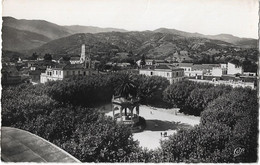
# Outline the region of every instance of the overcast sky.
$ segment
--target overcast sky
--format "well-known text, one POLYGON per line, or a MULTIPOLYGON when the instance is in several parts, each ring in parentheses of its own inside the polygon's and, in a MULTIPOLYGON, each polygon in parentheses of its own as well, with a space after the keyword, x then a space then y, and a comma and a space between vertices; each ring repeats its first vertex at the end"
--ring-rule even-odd
POLYGON ((190 32, 196 32, 204 34, 211 34, 213 35, 222 33, 231 34, 242 37, 258 38, 258 0, 3 0, 3 16, 11 16, 20 19, 41 19, 61 25, 82 25, 104 27, 122 28, 128 30, 136 30, 140 31, 145 30, 154 30, 161 27, 165 27, 190 32))

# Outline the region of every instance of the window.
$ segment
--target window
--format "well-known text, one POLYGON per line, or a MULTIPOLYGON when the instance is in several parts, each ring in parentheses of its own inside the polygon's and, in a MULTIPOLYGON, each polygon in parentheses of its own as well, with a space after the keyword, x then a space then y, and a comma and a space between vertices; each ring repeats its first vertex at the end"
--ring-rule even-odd
POLYGON ((85 70, 83 73, 84 77, 86 74, 85 70))
POLYGON ((74 70, 72 74, 73 74, 74 76, 75 72, 74 70))
POLYGON ((169 77, 169 73, 167 73, 167 77, 169 77))
POLYGON ((56 75, 58 75, 58 71, 56 71, 56 75))
POLYGON ((176 72, 176 77, 178 77, 178 72, 176 72))
POLYGON ((80 71, 78 71, 78 75, 80 75, 80 71))
POLYGON ((152 75, 153 75, 153 72, 149 73, 152 75))

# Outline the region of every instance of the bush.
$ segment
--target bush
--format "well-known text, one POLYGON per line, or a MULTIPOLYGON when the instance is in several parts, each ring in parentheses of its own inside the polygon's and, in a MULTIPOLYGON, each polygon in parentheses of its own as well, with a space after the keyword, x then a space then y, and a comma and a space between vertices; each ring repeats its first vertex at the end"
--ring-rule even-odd
POLYGON ((233 161, 238 162, 255 162, 257 159, 257 143, 258 127, 257 129, 258 121, 258 112, 257 93, 256 91, 249 89, 236 88, 238 89, 234 89, 229 93, 224 95, 213 101, 206 109, 202 114, 201 119, 201 124, 206 125, 214 122, 223 124, 231 128, 233 134, 229 142, 233 145, 233 148, 237 147, 241 147, 245 149, 245 153, 244 153, 233 161))
POLYGON ((197 126, 193 129, 185 130, 178 131, 178 133, 174 135, 170 136, 169 140, 162 141, 162 151, 164 154, 164 160, 171 162, 232 162, 232 153, 225 155, 225 159, 218 156, 224 154, 227 144, 228 146, 229 139, 232 133, 229 127, 215 123, 211 123, 210 125, 197 126))

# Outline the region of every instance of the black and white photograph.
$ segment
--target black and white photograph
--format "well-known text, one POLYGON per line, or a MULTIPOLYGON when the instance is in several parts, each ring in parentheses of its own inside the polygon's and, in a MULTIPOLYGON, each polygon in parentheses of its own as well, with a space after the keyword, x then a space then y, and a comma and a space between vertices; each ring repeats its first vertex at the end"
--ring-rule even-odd
POLYGON ((259 157, 259 46, 258 38, 259 0, 2 0, 1 95, 1 162, 40 163, 209 163, 258 163, 259 157))

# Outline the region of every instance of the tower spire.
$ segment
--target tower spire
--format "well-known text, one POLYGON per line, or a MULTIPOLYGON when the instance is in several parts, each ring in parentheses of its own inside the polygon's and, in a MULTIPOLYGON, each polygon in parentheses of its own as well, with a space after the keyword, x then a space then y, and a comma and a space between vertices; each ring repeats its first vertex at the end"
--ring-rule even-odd
POLYGON ((84 63, 86 59, 85 50, 85 44, 83 44, 81 48, 81 53, 80 62, 83 63, 84 63))

